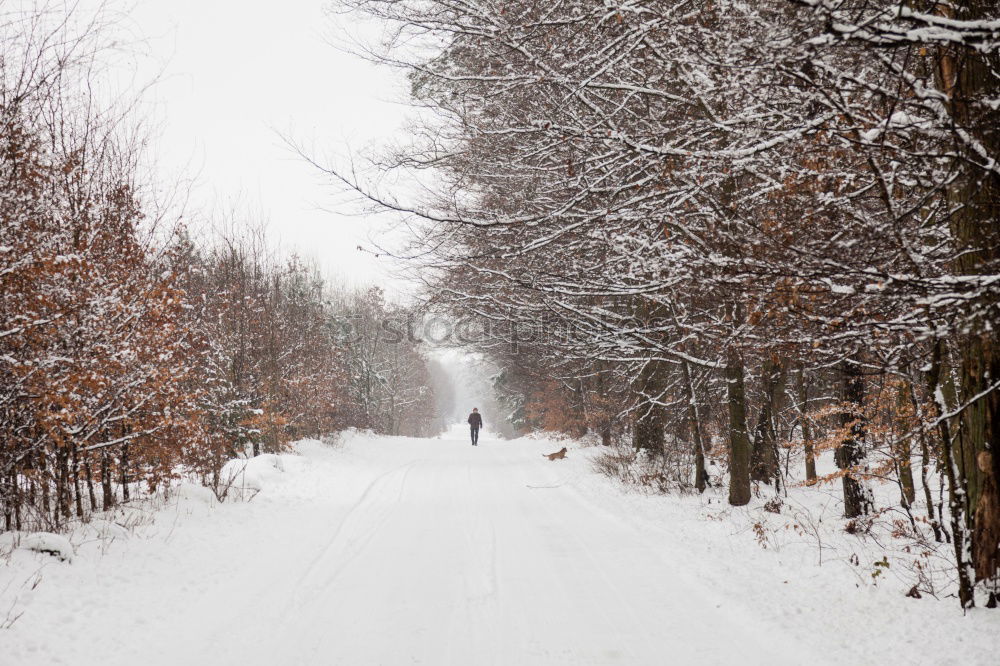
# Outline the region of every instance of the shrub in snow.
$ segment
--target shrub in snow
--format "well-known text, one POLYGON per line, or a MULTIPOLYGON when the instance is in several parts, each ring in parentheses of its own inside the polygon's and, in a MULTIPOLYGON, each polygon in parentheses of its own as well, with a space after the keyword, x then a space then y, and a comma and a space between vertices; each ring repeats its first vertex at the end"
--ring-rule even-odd
POLYGON ((68 539, 60 535, 46 532, 37 532, 28 534, 21 538, 19 548, 52 555, 62 561, 71 561, 75 552, 71 544, 68 539))
POLYGON ((220 475, 220 485, 215 494, 222 500, 229 496, 231 492, 238 491, 243 499, 248 491, 251 497, 264 488, 268 479, 285 471, 285 456, 270 454, 263 454, 254 458, 230 460, 223 466, 220 475))
POLYGON ((630 486, 642 488, 655 493, 664 494, 672 490, 687 491, 693 488, 685 467, 680 466, 668 451, 662 456, 650 455, 648 451, 638 451, 624 443, 602 448, 601 453, 594 458, 592 464, 597 472, 630 486))
POLYGON ((191 483, 181 483, 173 491, 178 499, 184 501, 189 501, 211 505, 215 504, 217 499, 212 490, 203 486, 191 483))
POLYGON ((340 447, 344 442, 341 432, 335 432, 322 436, 319 441, 328 446, 333 447, 340 447))

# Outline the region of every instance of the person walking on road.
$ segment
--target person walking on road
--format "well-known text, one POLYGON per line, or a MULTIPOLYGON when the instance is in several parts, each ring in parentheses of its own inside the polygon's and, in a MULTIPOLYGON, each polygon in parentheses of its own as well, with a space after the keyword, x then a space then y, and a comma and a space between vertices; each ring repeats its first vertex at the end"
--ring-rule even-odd
POLYGON ((483 424, 482 418, 478 411, 478 407, 473 409, 468 418, 468 422, 470 427, 472 445, 477 447, 478 441, 479 431, 483 424))

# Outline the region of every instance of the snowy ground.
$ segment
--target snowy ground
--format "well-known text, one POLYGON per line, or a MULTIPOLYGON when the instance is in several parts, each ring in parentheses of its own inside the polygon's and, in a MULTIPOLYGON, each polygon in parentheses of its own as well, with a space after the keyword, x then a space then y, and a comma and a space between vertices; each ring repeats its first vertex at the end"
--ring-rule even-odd
POLYGON ((541 440, 493 441, 486 432, 479 448, 470 447, 458 429, 452 437, 426 440, 352 435, 339 449, 312 442, 299 443, 296 455, 270 458, 246 480, 263 489, 248 502, 215 503, 197 488, 150 516, 137 509, 117 517, 140 525, 129 530, 101 522, 71 536, 76 553, 70 562, 21 549, 8 553, 6 566, 0 566, 0 625, 18 617, 0 636, 0 664, 145 665, 361 665, 681 664, 916 663, 993 664, 1000 649, 1000 612, 979 610, 963 618, 953 599, 908 599, 901 592, 902 580, 874 585, 864 559, 844 555, 850 541, 830 546, 821 565, 814 537, 783 526, 777 514, 759 535, 747 527, 763 515, 751 508, 734 512, 713 497, 655 497, 626 492, 590 469, 596 450, 571 447, 567 460, 551 462, 540 456, 563 446, 541 440))

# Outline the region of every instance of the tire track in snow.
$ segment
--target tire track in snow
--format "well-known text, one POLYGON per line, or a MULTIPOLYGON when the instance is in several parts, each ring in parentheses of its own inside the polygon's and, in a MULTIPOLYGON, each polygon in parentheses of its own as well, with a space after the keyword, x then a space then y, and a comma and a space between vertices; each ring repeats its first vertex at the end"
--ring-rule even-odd
POLYGON ((468 501, 464 502, 461 513, 464 524, 464 537, 469 556, 469 561, 475 564, 470 573, 469 578, 472 585, 470 592, 470 600, 488 600, 496 596, 497 588, 496 563, 496 543, 495 526, 486 516, 482 506, 481 493, 476 493, 476 488, 472 481, 472 465, 466 465, 466 481, 468 501), (490 536, 486 537, 487 530, 484 526, 489 525, 490 536))
POLYGON ((339 525, 324 553, 322 559, 330 559, 337 563, 319 588, 325 590, 336 581, 346 567, 359 556, 392 515, 394 507, 400 502, 404 494, 407 480, 412 470, 420 461, 413 461, 381 477, 368 488, 360 500, 339 525), (339 540, 344 544, 342 548, 335 548, 339 540), (335 551, 331 557, 330 550, 335 551))
MULTIPOLYGON (((333 583, 347 565, 355 559, 389 518, 392 512, 392 506, 400 501, 405 487, 406 480, 413 467, 421 461, 416 460, 390 470, 375 477, 340 521, 323 547, 293 584, 294 592, 286 610, 293 606, 299 606, 316 597, 333 583), (309 579, 316 576, 322 564, 329 564, 333 561, 332 574, 326 576, 320 585, 306 585, 309 579), (394 494, 396 500, 390 504, 378 501, 394 494), (338 542, 345 542, 339 549, 338 542)), ((291 616, 286 612, 285 617, 291 616)))
POLYGON ((498 594, 499 584, 496 568, 497 547, 496 530, 493 520, 487 516, 483 506, 484 499, 489 500, 490 492, 484 492, 483 484, 476 485, 472 478, 473 464, 465 464, 465 495, 467 499, 459 511, 463 524, 463 534, 468 565, 465 571, 466 593, 461 605, 466 617, 461 630, 479 638, 472 643, 484 646, 479 657, 486 656, 492 664, 504 664, 502 660, 498 662, 495 657, 503 650, 503 637, 497 633, 501 618, 498 594))
POLYGON ((280 645, 280 651, 267 661, 274 664, 285 663, 317 664, 325 662, 318 654, 321 645, 314 639, 323 633, 324 617, 315 610, 322 610, 322 601, 346 567, 357 558, 390 518, 403 496, 409 474, 421 460, 414 460, 375 476, 343 516, 323 546, 295 582, 290 584, 291 593, 277 617, 275 633, 286 636, 299 636, 296 641, 280 645), (304 618, 310 621, 310 626, 300 625, 304 618), (330 574, 323 575, 329 567, 330 574))

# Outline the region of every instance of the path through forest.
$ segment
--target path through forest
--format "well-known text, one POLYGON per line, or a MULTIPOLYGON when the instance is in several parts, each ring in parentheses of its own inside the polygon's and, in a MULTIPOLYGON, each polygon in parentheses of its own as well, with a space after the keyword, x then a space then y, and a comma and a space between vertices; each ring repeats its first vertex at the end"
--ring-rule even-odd
MULTIPOLYGON (((274 664, 656 664, 668 654, 679 663, 732 663, 749 652, 776 663, 745 615, 721 608, 721 598, 684 576, 680 563, 665 560, 637 529, 561 482, 569 469, 565 462, 548 462, 532 446, 485 439, 480 447, 470 447, 460 430, 453 439, 376 441, 351 449, 352 465, 366 481, 337 489, 336 457, 311 459, 310 482, 288 497, 286 519, 310 535, 307 549, 270 550, 271 564, 234 571, 230 592, 241 614, 217 621, 207 618, 193 622, 189 657, 212 654, 211 663, 274 664), (308 522, 295 514, 312 498, 321 505, 310 508, 308 522)), ((280 540, 288 546, 300 539, 290 535, 280 540)))

